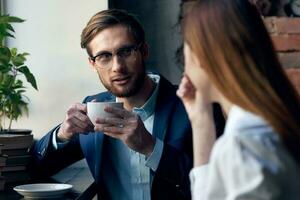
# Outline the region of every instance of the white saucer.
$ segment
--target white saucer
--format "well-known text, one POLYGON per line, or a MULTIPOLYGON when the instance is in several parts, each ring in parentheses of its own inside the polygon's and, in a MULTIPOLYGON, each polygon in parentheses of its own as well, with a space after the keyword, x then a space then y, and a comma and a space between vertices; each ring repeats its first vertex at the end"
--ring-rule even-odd
POLYGON ((31 199, 50 198, 60 198, 74 186, 67 184, 46 183, 40 183, 38 184, 32 184, 20 185, 13 188, 16 191, 27 199, 31 199))

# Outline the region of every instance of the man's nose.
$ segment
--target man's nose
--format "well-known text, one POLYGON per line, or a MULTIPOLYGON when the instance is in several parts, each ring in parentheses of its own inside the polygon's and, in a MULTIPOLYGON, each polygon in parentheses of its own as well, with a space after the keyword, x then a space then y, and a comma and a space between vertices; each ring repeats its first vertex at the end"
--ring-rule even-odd
POLYGON ((123 69, 124 67, 124 62, 122 58, 121 59, 118 55, 114 55, 116 56, 113 56, 112 61, 112 71, 118 71, 123 69))

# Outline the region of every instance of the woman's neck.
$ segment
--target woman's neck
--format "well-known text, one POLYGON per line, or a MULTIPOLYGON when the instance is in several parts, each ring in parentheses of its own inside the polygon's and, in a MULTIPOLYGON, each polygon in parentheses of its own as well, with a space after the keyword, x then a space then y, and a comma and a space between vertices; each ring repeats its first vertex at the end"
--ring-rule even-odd
POLYGON ((231 102, 225 97, 220 93, 216 94, 218 95, 215 95, 214 101, 218 102, 221 106, 223 110, 223 111, 226 116, 227 117, 230 110, 233 105, 233 103, 231 102))

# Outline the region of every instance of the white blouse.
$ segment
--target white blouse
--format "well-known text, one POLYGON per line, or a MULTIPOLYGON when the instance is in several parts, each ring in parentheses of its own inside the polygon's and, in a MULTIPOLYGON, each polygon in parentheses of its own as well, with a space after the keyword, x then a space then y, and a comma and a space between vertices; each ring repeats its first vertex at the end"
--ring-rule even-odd
POLYGON ((300 199, 300 167, 284 146, 278 136, 270 126, 260 117, 244 110, 236 106, 229 111, 228 119, 223 136, 217 141, 213 148, 209 164, 199 167, 193 168, 190 173, 191 187, 193 200, 251 200, 262 199, 267 200, 271 199, 296 200, 300 199))

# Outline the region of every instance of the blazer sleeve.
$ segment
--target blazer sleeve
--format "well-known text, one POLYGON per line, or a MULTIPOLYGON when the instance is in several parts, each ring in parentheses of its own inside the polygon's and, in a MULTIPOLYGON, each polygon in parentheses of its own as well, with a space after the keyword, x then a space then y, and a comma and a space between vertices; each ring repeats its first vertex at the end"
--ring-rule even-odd
POLYGON ((185 153, 175 148, 171 145, 165 144, 163 153, 161 158, 160 163, 153 180, 152 195, 154 199, 159 199, 155 197, 158 195, 162 200, 164 195, 168 199, 180 200, 191 199, 190 193, 189 172, 192 167, 192 158, 185 153))
POLYGON ((79 137, 75 137, 72 139, 65 145, 63 147, 56 150, 52 143, 52 135, 55 134, 55 130, 60 127, 60 124, 50 131, 43 137, 39 140, 35 142, 30 151, 31 156, 30 171, 32 177, 37 179, 48 177, 58 172, 62 169, 79 160, 83 158, 83 154, 79 142, 79 137))
POLYGON ((153 176, 152 187, 151 196, 152 194, 153 199, 168 199, 179 200, 191 199, 190 194, 189 172, 192 167, 193 163, 192 148, 192 132, 190 124, 184 108, 182 104, 178 101, 173 107, 174 108, 171 112, 167 121, 167 127, 163 138, 159 138, 164 142, 164 146, 161 158, 156 172, 152 172, 153 176))

